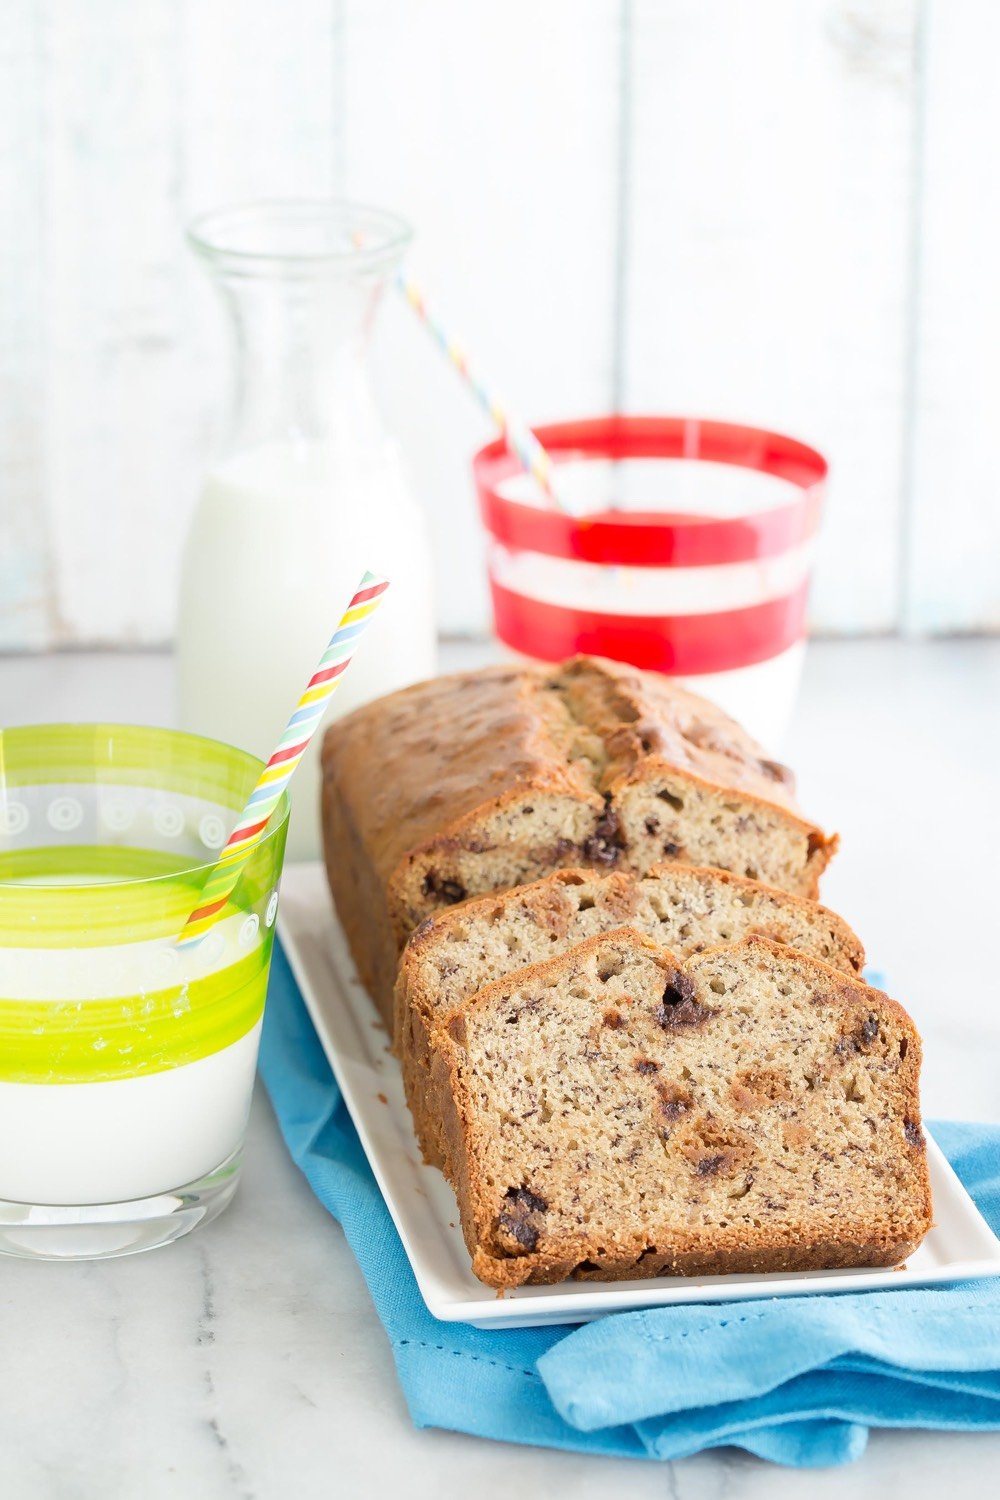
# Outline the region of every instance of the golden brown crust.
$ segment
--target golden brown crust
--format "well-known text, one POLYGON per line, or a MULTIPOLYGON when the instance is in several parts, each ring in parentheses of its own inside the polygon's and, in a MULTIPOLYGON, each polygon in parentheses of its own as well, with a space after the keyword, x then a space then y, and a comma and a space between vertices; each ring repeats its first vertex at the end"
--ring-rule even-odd
MULTIPOLYGON (((450 1069, 444 1123, 465 1236, 477 1277, 498 1288, 560 1281, 571 1275, 605 1280, 667 1275, 706 1275, 897 1264, 918 1245, 931 1224, 932 1208, 921 1127, 919 1097, 920 1037, 904 1009, 888 997, 830 967, 757 937, 713 950, 685 963, 627 928, 583 943, 566 956, 529 968, 488 987, 449 1016, 441 1048, 450 1069), (518 1242, 501 1251, 495 1237, 497 1186, 482 1177, 483 1151, 493 1128, 482 1110, 466 1053, 470 1031, 519 1005, 534 1011, 534 992, 570 975, 578 984, 589 963, 616 946, 623 953, 653 963, 670 986, 709 977, 726 969, 751 975, 766 968, 806 988, 799 1008, 810 1025, 814 1005, 828 1036, 842 1038, 830 1051, 829 1104, 834 1127, 844 1106, 841 1078, 846 1078, 848 1100, 854 1088, 874 1088, 882 1119, 877 1161, 873 1149, 849 1145, 841 1167, 814 1149, 802 1161, 824 1192, 840 1194, 838 1211, 811 1209, 810 1185, 786 1213, 767 1213, 772 1205, 757 1205, 751 1218, 730 1207, 725 1220, 706 1225, 693 1221, 683 1204, 657 1203, 651 1213, 634 1203, 623 1203, 621 1213, 572 1233, 563 1227, 518 1235, 518 1242)), ((559 1188, 550 1171, 564 1168, 564 1152, 557 1149, 547 1176, 543 1158, 520 1205, 531 1224, 549 1208, 559 1188)), ((793 1118, 797 1111, 774 1103, 779 1076, 770 1077, 771 1103, 760 1101, 762 1111, 790 1116, 783 1127, 797 1152, 809 1145, 793 1118)), ((697 1128, 727 1139, 735 1142, 740 1132, 710 1114, 697 1128)), ((676 1112, 667 1136, 688 1128, 684 1115, 676 1112)), ((707 1170, 718 1171, 721 1149, 707 1170)), ((561 1139, 552 1126, 553 1147, 561 1139)), ((619 1188, 628 1194, 630 1177, 619 1188)))
POLYGON ((326 779, 322 787, 322 819, 324 831, 324 856, 329 887, 336 901, 337 914, 351 950, 363 985, 376 1002, 391 1035, 392 1013, 385 1003, 386 994, 391 995, 395 974, 396 938, 387 904, 387 892, 379 880, 353 822, 349 809, 336 779, 326 779))
POLYGON ((738 1245, 710 1250, 672 1251, 647 1256, 641 1251, 638 1262, 624 1254, 618 1259, 593 1263, 593 1269, 580 1269, 587 1260, 587 1242, 582 1240, 570 1255, 537 1267, 526 1281, 518 1269, 522 1262, 492 1257, 477 1246, 472 1253, 473 1271, 481 1281, 500 1290, 528 1284, 557 1284, 569 1279, 583 1281, 626 1281, 668 1276, 687 1277, 785 1273, 864 1268, 874 1269, 899 1265, 918 1249, 921 1237, 891 1241, 859 1238, 798 1246, 738 1245))
POLYGON ((401 863, 415 853, 461 833, 487 807, 499 807, 529 790, 547 788, 599 804, 592 783, 579 767, 566 764, 560 756, 550 717, 539 711, 538 688, 544 676, 540 669, 503 665, 431 679, 376 700, 335 722, 326 732, 322 748, 323 778, 341 786, 349 799, 358 835, 379 878, 386 886, 401 863))
POLYGON ((664 676, 603 659, 576 657, 562 668, 572 710, 596 729, 605 743, 607 758, 599 786, 617 805, 624 790, 633 783, 654 780, 661 774, 679 775, 711 792, 722 788, 739 792, 760 808, 777 810, 806 836, 809 851, 798 894, 815 899, 820 877, 839 847, 838 835, 828 835, 801 815, 796 803, 794 774, 786 766, 770 758, 742 727, 711 702, 685 690, 664 676))
POLYGON ((643 870, 666 856, 688 864, 713 864, 759 876, 790 891, 815 895, 818 876, 837 844, 795 811, 790 776, 719 710, 656 675, 581 657, 563 668, 532 665, 500 666, 421 683, 358 709, 329 728, 323 742, 324 840, 331 887, 360 971, 378 978, 374 996, 388 1019, 397 952, 422 918, 452 902, 536 879, 552 868, 583 863, 643 870), (672 795, 656 789, 663 776, 690 792, 691 810, 667 815, 697 829, 697 838, 676 840, 668 830, 655 839, 643 832, 655 822, 638 799, 672 795), (360 907, 359 883, 378 908, 378 922, 367 928, 360 907), (354 847, 347 861, 336 846, 347 827, 354 847))
POLYGON ((787 767, 771 759, 743 728, 710 701, 690 692, 664 676, 605 659, 580 656, 565 664, 562 670, 568 699, 576 715, 595 728, 606 744, 607 762, 601 780, 601 791, 609 791, 653 765, 683 772, 709 786, 739 790, 762 802, 785 809, 804 827, 815 828, 802 818, 794 799, 794 776, 787 767))

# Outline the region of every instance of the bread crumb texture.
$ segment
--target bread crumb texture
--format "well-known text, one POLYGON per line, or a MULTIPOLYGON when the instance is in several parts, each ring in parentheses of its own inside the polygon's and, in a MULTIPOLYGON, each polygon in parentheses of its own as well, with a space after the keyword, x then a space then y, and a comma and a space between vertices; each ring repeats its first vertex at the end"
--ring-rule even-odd
POLYGON ((445 1044, 450 1087, 443 1100, 450 1164, 476 1275, 496 1288, 575 1277, 613 1278, 895 1264, 914 1249, 930 1226, 931 1205, 919 1103, 920 1040, 906 1012, 883 994, 816 960, 755 937, 684 960, 631 929, 618 929, 485 988, 452 1015, 445 1044))
POLYGON ((622 872, 559 871, 534 884, 469 902, 423 923, 406 948, 396 983, 394 1037, 402 1061, 405 1087, 423 1153, 428 1161, 441 1166, 446 1148, 440 1132, 440 1103, 435 1094, 440 1075, 434 1064, 436 1030, 441 1018, 485 985, 528 965, 562 954, 581 941, 627 923, 683 957, 757 933, 785 943, 853 975, 861 970, 865 956, 859 940, 842 919, 815 903, 717 870, 662 865, 643 878, 622 872))

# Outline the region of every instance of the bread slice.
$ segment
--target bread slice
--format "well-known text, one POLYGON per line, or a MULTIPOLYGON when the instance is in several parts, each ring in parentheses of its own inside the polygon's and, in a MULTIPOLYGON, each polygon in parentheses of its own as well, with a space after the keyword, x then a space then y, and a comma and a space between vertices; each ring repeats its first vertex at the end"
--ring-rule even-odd
POLYGON ((439 1021, 486 984, 527 965, 560 955, 581 941, 626 923, 683 956, 756 933, 775 939, 821 959, 850 975, 859 973, 865 958, 860 941, 842 919, 815 903, 722 871, 662 864, 642 878, 624 872, 602 875, 584 870, 557 871, 537 883, 470 901, 434 917, 419 928, 404 950, 395 987, 394 1037, 417 1134, 426 1161, 445 1166, 439 1091, 445 1085, 444 1070, 435 1063, 435 1032, 439 1021))
POLYGON ((361 977, 392 1024, 392 991, 400 947, 426 916, 469 897, 524 884, 556 868, 582 865, 643 871, 664 859, 725 868, 810 897, 837 843, 797 811, 790 774, 715 706, 682 690, 665 677, 583 657, 564 666, 506 665, 420 683, 362 707, 332 725, 322 748, 324 849, 331 889, 361 977))
POLYGON ((665 859, 722 868, 799 895, 816 898, 821 873, 836 850, 838 840, 801 818, 795 800, 794 773, 772 758, 738 725, 714 704, 679 687, 673 679, 615 662, 581 657, 564 664, 555 678, 570 715, 599 736, 605 755, 600 781, 622 866, 642 873, 665 859))
POLYGON ((630 929, 619 929, 485 988, 447 1022, 450 1083, 445 1121, 464 1233, 477 1277, 497 1288, 583 1277, 602 1279, 892 1265, 911 1254, 929 1228, 932 1210, 918 1091, 921 1050, 918 1033, 904 1010, 881 992, 801 954, 756 937, 682 961, 630 929))

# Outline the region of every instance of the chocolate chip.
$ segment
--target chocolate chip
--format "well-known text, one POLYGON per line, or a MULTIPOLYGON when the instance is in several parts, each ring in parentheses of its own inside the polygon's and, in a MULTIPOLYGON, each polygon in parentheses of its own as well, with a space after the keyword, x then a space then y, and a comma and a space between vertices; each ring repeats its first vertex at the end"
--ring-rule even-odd
POLYGON ((714 1175, 727 1163, 727 1153, 720 1152, 701 1157, 696 1166, 696 1176, 703 1177, 714 1175))
POLYGON ((668 840, 664 843, 662 852, 666 856, 672 858, 678 856, 681 852, 681 846, 676 842, 668 840))
POLYGON ((660 826, 659 819, 651 815, 645 819, 644 824, 645 831, 652 836, 656 834, 659 830, 660 826))
POLYGON ((503 1210, 499 1216, 499 1227, 508 1234, 521 1246, 528 1252, 534 1251, 538 1242, 539 1232, 528 1220, 519 1218, 503 1210))
POLYGON ((656 1021, 666 1030, 674 1030, 701 1024, 714 1013, 699 1004, 696 998, 696 985, 689 975, 675 971, 665 987, 662 1000, 654 1013, 656 1021))
POLYGON ((595 835, 587 838, 583 843, 582 852, 585 859, 591 864, 613 866, 617 863, 621 850, 617 847, 605 843, 595 835))
POLYGON ((674 971, 667 983, 663 993, 662 1002, 664 1006, 676 1006, 688 1000, 694 1000, 696 993, 695 981, 690 976, 679 971, 674 971))
POLYGON ((507 1246, 510 1253, 533 1252, 537 1246, 540 1235, 541 1226, 535 1220, 546 1212, 548 1205, 544 1199, 525 1186, 508 1188, 504 1201, 505 1205, 499 1214, 497 1222, 499 1231, 515 1243, 507 1246))
POLYGON ((547 1211, 548 1205, 546 1200, 525 1186, 515 1188, 511 1186, 505 1196, 507 1202, 514 1204, 523 1211, 543 1213, 547 1211))
POLYGON ((687 1000, 671 1008, 661 1005, 656 1012, 656 1018, 664 1029, 669 1031, 695 1027, 703 1024, 715 1013, 694 1001, 687 1000))
POLYGON ((649 1075, 659 1071, 659 1064, 650 1059, 644 1058, 640 1058, 635 1061, 635 1071, 641 1075, 649 1075))
POLYGON ((904 1118, 904 1136, 908 1144, 916 1149, 923 1150, 925 1146, 924 1138, 921 1130, 918 1124, 909 1118, 904 1118))
POLYGON ((605 810, 595 827, 593 834, 584 841, 582 848, 585 858, 596 864, 613 865, 617 862, 625 843, 617 811, 611 806, 610 795, 605 794, 605 810))
POLYGON ((841 1057, 868 1049, 878 1039, 880 1032, 878 1016, 871 1011, 864 1021, 857 1024, 852 1032, 841 1037, 834 1046, 835 1054, 841 1057))
POLYGON ((424 895, 439 898, 449 905, 465 900, 467 893, 465 887, 458 881, 448 878, 442 879, 435 870, 427 871, 422 883, 422 890, 424 895))

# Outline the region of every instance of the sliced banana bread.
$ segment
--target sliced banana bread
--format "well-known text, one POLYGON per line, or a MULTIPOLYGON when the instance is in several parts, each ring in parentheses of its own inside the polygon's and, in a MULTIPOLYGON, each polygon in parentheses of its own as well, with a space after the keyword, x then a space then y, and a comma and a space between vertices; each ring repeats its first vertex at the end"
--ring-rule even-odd
POLYGON ((414 928, 435 911, 473 896, 522 884, 559 867, 583 865, 644 871, 664 859, 726 868, 811 897, 837 843, 799 815, 792 796, 792 777, 719 709, 653 674, 583 657, 562 667, 506 665, 421 683, 364 706, 328 729, 322 751, 324 848, 331 888, 362 979, 390 1022, 398 951, 414 928))
POLYGON ((683 956, 756 933, 809 953, 852 975, 859 973, 865 958, 860 941, 841 918, 813 902, 719 870, 663 864, 642 878, 621 871, 606 875, 580 870, 558 871, 533 884, 469 901, 429 919, 416 931, 404 950, 395 987, 394 1037, 417 1134, 426 1160, 444 1166, 439 1094, 447 1073, 435 1059, 435 1030, 440 1020, 483 986, 529 964, 562 954, 582 940, 627 923, 683 956))
POLYGON ((919 1104, 920 1039, 906 1011, 880 992, 800 953, 756 937, 682 961, 630 929, 619 929, 485 988, 447 1022, 450 1081, 445 1121, 464 1233, 479 1279, 499 1288, 578 1277, 613 1278, 891 1265, 913 1252, 931 1224, 931 1201, 919 1104))

